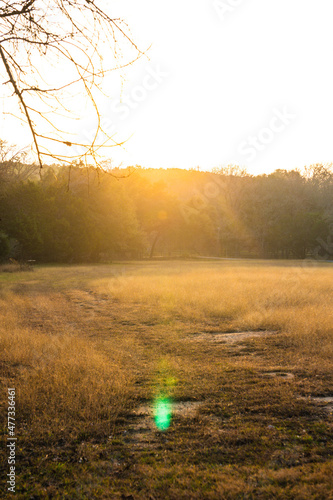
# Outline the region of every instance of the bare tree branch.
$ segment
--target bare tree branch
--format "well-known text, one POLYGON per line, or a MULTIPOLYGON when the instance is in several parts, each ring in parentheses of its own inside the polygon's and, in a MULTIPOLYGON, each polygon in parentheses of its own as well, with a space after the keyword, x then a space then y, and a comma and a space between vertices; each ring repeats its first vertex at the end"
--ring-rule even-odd
POLYGON ((103 148, 122 145, 125 141, 115 141, 113 136, 109 136, 102 128, 100 111, 96 97, 97 92, 103 93, 103 79, 108 72, 125 67, 144 55, 147 51, 141 51, 131 38, 126 24, 120 18, 113 18, 94 0, 26 0, 19 2, 5 0, 0 2, 0 60, 3 66, 5 77, 3 83, 11 86, 16 97, 22 116, 29 127, 40 169, 43 165, 43 158, 53 158, 57 160, 85 162, 90 158, 99 166, 98 153, 103 148), (61 108, 68 119, 72 119, 73 109, 66 104, 71 97, 85 96, 89 102, 97 123, 92 143, 73 141, 68 136, 74 135, 70 126, 65 129, 57 124, 56 114, 61 108), (116 34, 121 36, 124 44, 129 46, 129 50, 135 50, 135 56, 125 63, 118 55, 116 34), (81 152, 65 155, 59 148, 61 144, 71 147, 81 148, 81 152), (64 70, 56 74, 56 84, 48 82, 55 62, 64 70), (102 41, 111 54, 113 65, 109 67, 105 66, 106 57, 101 46, 102 41), (51 132, 44 132, 47 126, 51 127, 51 132), (47 143, 54 145, 51 150, 47 147, 47 143), (44 116, 52 110, 51 117, 44 116), (101 135, 103 140, 99 141, 101 135))
POLYGON ((37 153, 38 161, 40 168, 42 168, 42 163, 41 154, 34 125, 30 116, 29 110, 25 102, 14 78, 9 65, 5 56, 5 51, 0 44, 0 55, 9 77, 10 83, 11 83, 23 109, 32 134, 37 153))

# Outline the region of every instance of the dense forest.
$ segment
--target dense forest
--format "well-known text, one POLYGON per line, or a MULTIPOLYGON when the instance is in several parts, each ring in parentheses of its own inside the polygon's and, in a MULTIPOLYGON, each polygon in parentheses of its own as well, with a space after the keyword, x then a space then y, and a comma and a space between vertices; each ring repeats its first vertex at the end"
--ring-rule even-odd
POLYGON ((251 176, 237 167, 219 168, 207 173, 197 170, 132 168, 107 172, 93 168, 53 165, 44 167, 40 177, 38 168, 19 159, 1 159, 0 164, 0 259, 33 260, 40 262, 107 262, 113 259, 136 259, 158 257, 200 257, 290 258, 303 259, 310 256, 328 260, 333 259, 333 170, 331 165, 312 165, 301 172, 278 170, 269 175, 251 176))

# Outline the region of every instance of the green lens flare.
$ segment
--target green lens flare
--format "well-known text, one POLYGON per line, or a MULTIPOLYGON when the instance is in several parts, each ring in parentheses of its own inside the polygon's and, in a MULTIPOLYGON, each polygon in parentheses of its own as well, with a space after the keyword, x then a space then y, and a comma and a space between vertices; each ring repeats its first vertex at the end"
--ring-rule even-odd
POLYGON ((160 430, 167 430, 170 426, 172 414, 172 406, 171 402, 169 398, 158 398, 155 403, 154 408, 154 419, 156 427, 160 430))

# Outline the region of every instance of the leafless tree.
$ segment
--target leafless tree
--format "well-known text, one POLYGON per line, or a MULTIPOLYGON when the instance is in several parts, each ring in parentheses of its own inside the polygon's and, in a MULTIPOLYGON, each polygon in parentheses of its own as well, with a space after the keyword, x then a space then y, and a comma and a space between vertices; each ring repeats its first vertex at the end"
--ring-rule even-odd
POLYGON ((33 144, 40 170, 48 157, 63 162, 87 165, 87 159, 93 159, 96 166, 100 166, 99 152, 106 147, 113 147, 121 144, 113 136, 109 136, 102 126, 97 94, 103 91, 103 79, 107 73, 131 64, 144 54, 133 41, 128 26, 123 20, 112 17, 108 10, 112 3, 101 0, 99 4, 94 0, 26 0, 20 1, 7 0, 0 2, 0 77, 10 90, 10 96, 16 99, 18 111, 16 115, 28 125, 32 136, 33 144), (72 123, 68 126, 62 125, 77 115, 71 106, 77 95, 83 96, 94 112, 96 126, 93 139, 86 143, 76 142, 72 123), (70 153, 64 154, 65 145, 70 153), (127 50, 128 61, 123 55, 127 50))
POLYGON ((0 139, 0 193, 2 193, 11 182, 24 181, 38 174, 38 166, 34 163, 29 162, 27 158, 28 154, 27 149, 19 149, 14 145, 10 145, 7 141, 0 139))

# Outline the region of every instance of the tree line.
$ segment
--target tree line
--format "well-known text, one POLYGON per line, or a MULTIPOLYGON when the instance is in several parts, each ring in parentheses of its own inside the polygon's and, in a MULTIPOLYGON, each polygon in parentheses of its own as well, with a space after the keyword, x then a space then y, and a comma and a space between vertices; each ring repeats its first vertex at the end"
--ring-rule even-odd
POLYGON ((202 172, 198 170, 129 168, 106 171, 93 167, 86 167, 53 165, 44 167, 41 179, 36 166, 27 164, 20 157, 0 160, 0 259, 35 260, 39 262, 107 262, 113 259, 135 259, 159 257, 171 258, 180 257, 272 258, 303 259, 312 255, 320 259, 333 260, 332 240, 333 236, 333 170, 331 165, 316 164, 301 171, 276 170, 273 174, 253 176, 237 167, 217 168, 210 172, 202 172))

